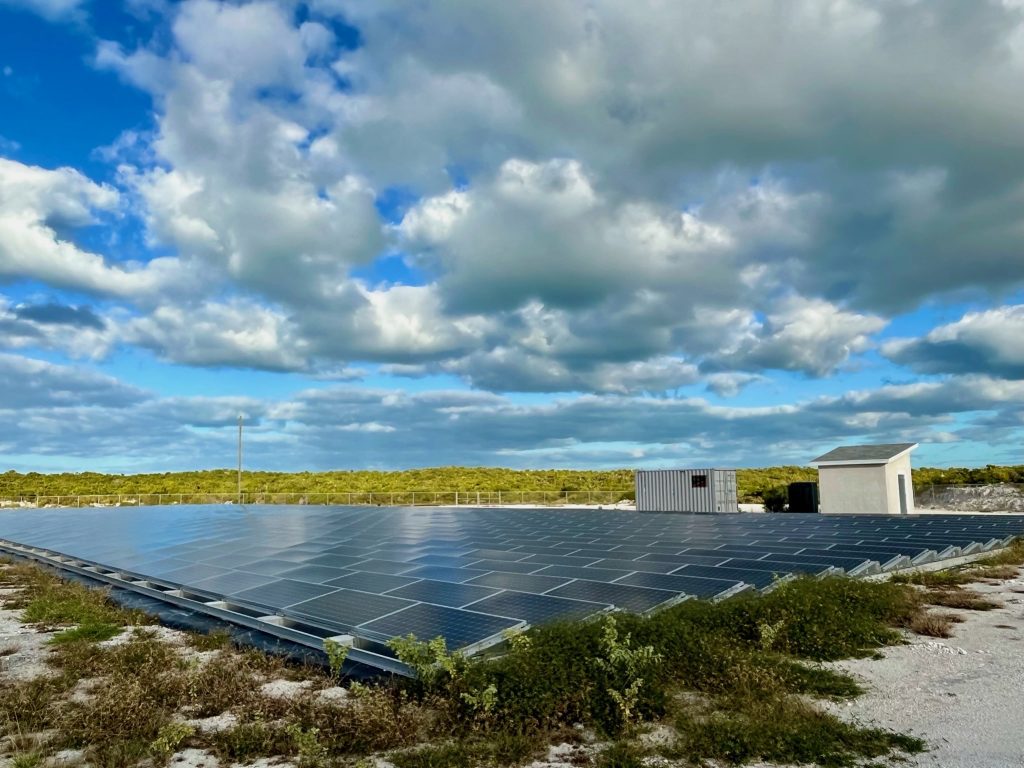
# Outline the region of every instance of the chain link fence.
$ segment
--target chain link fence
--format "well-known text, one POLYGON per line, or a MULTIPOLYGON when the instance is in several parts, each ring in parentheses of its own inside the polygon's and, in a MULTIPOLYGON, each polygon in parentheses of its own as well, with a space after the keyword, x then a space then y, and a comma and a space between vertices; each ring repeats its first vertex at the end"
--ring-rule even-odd
POLYGON ((1024 513, 1024 484, 1002 483, 998 484, 963 485, 929 485, 915 490, 915 504, 918 508, 968 512, 1015 512, 1024 513))
POLYGON ((219 504, 341 505, 380 506, 551 506, 632 504, 633 489, 618 489, 546 491, 542 490, 509 490, 487 491, 458 490, 442 491, 393 491, 273 492, 211 493, 200 492, 186 493, 32 495, 15 497, 0 497, 0 508, 90 507, 219 504))

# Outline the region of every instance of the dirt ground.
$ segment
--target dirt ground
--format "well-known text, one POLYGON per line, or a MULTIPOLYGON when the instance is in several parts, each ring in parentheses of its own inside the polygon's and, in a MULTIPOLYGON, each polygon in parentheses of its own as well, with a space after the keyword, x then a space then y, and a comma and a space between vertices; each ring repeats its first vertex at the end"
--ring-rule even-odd
POLYGON ((954 637, 944 640, 908 635, 909 644, 882 649, 884 659, 847 660, 831 665, 857 676, 869 690, 865 695, 849 702, 825 705, 847 719, 916 735, 928 741, 931 751, 910 759, 907 765, 923 768, 1010 768, 1024 765, 1024 577, 993 584, 974 584, 970 588, 1003 603, 1004 607, 988 611, 939 611, 959 614, 965 621, 954 626, 954 637))

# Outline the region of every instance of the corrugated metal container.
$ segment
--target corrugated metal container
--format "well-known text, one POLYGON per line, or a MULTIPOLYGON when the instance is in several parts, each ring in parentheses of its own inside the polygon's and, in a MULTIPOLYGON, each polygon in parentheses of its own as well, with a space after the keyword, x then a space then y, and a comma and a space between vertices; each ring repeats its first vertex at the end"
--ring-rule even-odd
POLYGON ((738 513, 736 471, 719 469, 686 469, 682 470, 638 470, 635 474, 635 483, 637 510, 641 512, 683 512, 738 513))

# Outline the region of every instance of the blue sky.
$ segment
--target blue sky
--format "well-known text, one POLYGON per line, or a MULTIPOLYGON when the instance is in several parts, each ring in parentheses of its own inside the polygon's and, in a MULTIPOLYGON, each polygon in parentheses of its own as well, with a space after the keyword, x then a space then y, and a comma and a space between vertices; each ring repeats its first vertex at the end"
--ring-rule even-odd
POLYGON ((527 4, 300 2, 0 0, 0 392, 0 470, 177 470, 231 465, 236 415, 248 418, 251 467, 268 469, 393 468, 447 464, 584 467, 801 464, 833 445, 861 441, 919 441, 918 464, 1024 463, 1024 119, 1016 105, 1024 64, 1024 19, 1017 3, 981 2, 963 8, 856 0, 839 5, 742 3, 742 14, 711 1, 527 4))

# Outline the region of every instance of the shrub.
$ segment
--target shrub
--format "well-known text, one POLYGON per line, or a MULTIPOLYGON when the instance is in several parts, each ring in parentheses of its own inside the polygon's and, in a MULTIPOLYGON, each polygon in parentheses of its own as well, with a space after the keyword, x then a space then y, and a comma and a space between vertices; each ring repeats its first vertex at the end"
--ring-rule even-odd
POLYGON ((788 503, 788 486, 775 486, 766 489, 762 492, 762 496, 766 512, 775 513, 780 513, 785 511, 788 503))

